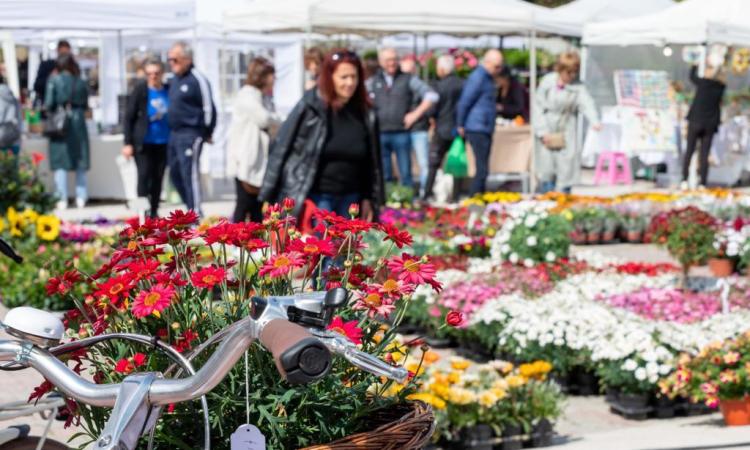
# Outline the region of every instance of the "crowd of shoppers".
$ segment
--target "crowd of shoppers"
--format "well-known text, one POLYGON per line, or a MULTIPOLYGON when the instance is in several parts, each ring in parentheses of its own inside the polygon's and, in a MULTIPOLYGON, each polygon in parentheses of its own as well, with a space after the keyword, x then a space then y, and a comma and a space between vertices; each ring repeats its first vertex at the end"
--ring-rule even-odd
MULTIPOLYGON (((474 194, 485 190, 496 117, 529 119, 528 93, 504 64, 501 51, 489 49, 465 81, 456 75, 454 57, 445 54, 437 59, 435 84, 427 84, 420 76, 420 67, 414 58, 401 59, 394 48, 382 48, 375 59, 362 60, 355 52, 340 48, 326 53, 315 47, 304 52, 306 92, 283 123, 271 104, 276 71, 270 60, 260 57, 251 59, 243 86, 232 100, 232 120, 227 129, 226 175, 234 182, 236 197, 233 221, 262 220, 262 204, 290 197, 296 200, 296 214, 306 201, 346 216, 351 203, 361 203, 361 216, 373 220, 385 200, 384 182, 396 182, 413 188, 418 199, 430 201, 437 174, 454 139, 464 138, 473 151, 476 168, 468 193, 474 194), (413 161, 420 172, 416 181, 412 174, 413 161)), ((187 43, 177 42, 168 52, 169 77, 161 60, 149 58, 139 69, 144 78, 135 83, 125 104, 123 156, 134 159, 138 172, 137 195, 149 199, 149 216, 158 216, 164 175, 168 167, 171 181, 186 207, 201 213, 200 155, 204 144, 212 142, 217 116, 209 82, 193 65, 193 51, 187 43)), ((553 72, 542 79, 536 99, 536 161, 542 192, 554 189, 566 191, 578 180, 579 163, 573 135, 579 110, 598 127, 597 111, 586 89, 576 81, 580 61, 574 52, 561 55, 553 72)), ((87 203, 86 172, 90 167, 89 146, 84 115, 89 94, 67 40, 59 43, 57 59, 42 62, 34 87, 48 115, 61 107, 70 110, 70 123, 65 136, 50 139, 50 160, 61 208, 67 207, 67 172, 76 173, 76 205, 87 203)), ((694 78, 705 98, 691 109, 691 145, 702 138, 704 148, 717 124, 705 105, 716 99, 720 81, 694 78)), ((0 82, 0 132, 17 112, 0 82)))

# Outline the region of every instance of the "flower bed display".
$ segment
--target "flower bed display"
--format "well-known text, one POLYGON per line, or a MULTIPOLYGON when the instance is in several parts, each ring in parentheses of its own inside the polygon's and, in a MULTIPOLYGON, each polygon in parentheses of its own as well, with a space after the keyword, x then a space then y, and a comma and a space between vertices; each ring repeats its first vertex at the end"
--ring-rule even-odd
MULTIPOLYGON (((355 219, 344 219, 328 213, 318 213, 319 235, 302 237, 288 213, 293 207, 290 201, 270 208, 263 223, 229 224, 223 220, 211 226, 196 227, 197 215, 178 211, 164 219, 147 220, 143 225, 133 220, 123 232, 110 261, 89 277, 72 270, 61 275, 49 286, 62 296, 75 298, 79 307, 66 317, 70 336, 86 336, 115 331, 156 335, 179 351, 192 356, 197 368, 206 361, 209 351, 194 355, 195 347, 232 322, 248 315, 252 295, 286 295, 315 288, 346 286, 351 294, 347 307, 341 309, 330 327, 384 360, 398 363, 410 354, 410 348, 397 342, 395 329, 385 325, 386 320, 398 326, 405 313, 410 294, 422 284, 439 291, 440 283, 434 279, 435 269, 426 258, 402 253, 411 237, 387 225, 379 227, 394 254, 386 253, 376 265, 362 265, 366 252, 362 237, 376 225, 355 219), (82 297, 74 294, 79 288, 87 292, 82 297), (335 264, 324 263, 330 257, 335 264)), ((332 441, 369 428, 363 419, 373 412, 404 401, 415 389, 414 381, 398 387, 396 396, 385 396, 394 384, 380 385, 380 379, 337 362, 328 377, 306 386, 291 386, 279 377, 269 354, 256 345, 248 351, 251 370, 246 373, 244 364, 239 364, 208 397, 213 448, 227 448, 229 434, 249 418, 266 436, 268 448, 297 448, 332 441), (246 411, 245 377, 249 380, 250 410, 246 411)), ((171 362, 160 354, 126 346, 106 346, 72 357, 78 371, 90 368, 94 381, 114 383, 133 370, 164 371, 171 362)), ((156 429, 156 446, 167 448, 194 448, 202 445, 202 415, 196 415, 192 404, 180 404, 168 409, 156 429)), ((78 405, 73 412, 82 420, 84 432, 92 438, 105 422, 105 410, 78 405)))

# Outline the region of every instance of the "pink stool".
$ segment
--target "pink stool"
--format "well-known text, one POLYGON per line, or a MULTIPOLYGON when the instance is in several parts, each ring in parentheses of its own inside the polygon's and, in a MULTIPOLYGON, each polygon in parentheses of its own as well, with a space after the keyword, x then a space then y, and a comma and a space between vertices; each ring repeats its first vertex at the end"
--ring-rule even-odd
POLYGON ((632 175, 628 157, 624 152, 606 151, 602 151, 599 156, 596 165, 594 183, 599 184, 606 182, 609 184, 632 184, 632 175))

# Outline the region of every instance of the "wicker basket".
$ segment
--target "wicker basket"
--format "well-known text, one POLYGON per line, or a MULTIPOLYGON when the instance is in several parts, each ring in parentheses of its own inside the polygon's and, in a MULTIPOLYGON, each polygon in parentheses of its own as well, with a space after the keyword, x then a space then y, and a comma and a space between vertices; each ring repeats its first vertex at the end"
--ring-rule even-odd
POLYGON ((370 431, 355 434, 327 444, 308 447, 301 450, 420 450, 427 444, 435 429, 435 421, 433 412, 431 407, 422 402, 414 401, 375 412, 371 417, 371 421, 376 428, 370 431))

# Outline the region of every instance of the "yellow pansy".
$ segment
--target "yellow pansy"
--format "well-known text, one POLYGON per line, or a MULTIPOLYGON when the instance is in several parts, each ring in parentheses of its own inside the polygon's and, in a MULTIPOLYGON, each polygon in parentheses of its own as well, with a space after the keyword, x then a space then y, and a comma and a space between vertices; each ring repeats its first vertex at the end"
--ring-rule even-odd
POLYGON ((17 237, 21 237, 23 234, 23 219, 21 215, 12 207, 8 208, 6 216, 8 221, 11 236, 17 237))
POLYGON ((458 387, 452 387, 449 391, 448 396, 450 402, 455 404, 464 405, 472 403, 476 401, 476 395, 471 391, 467 389, 458 387))
POLYGON ((499 399, 494 392, 490 391, 484 391, 479 394, 479 404, 484 407, 490 407, 496 404, 499 399))
POLYGON ((33 210, 29 208, 25 208, 23 212, 20 214, 25 224, 34 224, 39 216, 39 214, 33 210))
POLYGON ((53 241, 60 235, 60 219, 55 216, 47 215, 39 216, 39 217, 36 223, 37 230, 36 231, 39 238, 46 241, 53 241))
POLYGON ((405 398, 409 400, 417 400, 422 401, 432 406, 436 409, 441 410, 446 408, 446 402, 442 399, 432 394, 422 392, 424 393, 419 393, 411 394, 405 398))

